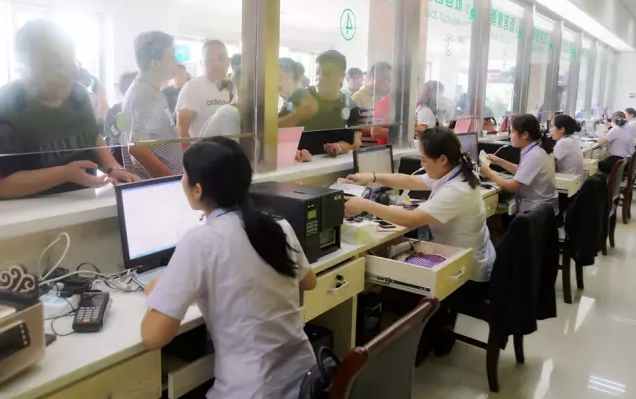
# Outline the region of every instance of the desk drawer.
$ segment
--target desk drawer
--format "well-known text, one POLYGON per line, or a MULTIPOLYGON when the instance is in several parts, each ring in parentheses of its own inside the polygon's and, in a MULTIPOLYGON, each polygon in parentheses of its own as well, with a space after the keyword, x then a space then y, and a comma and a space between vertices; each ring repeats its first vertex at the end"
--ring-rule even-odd
POLYGON ((167 390, 169 399, 176 399, 181 397, 210 380, 214 377, 214 354, 209 354, 189 363, 184 361, 170 356, 164 356, 162 360, 162 365, 164 372, 167 372, 168 381, 167 390))
POLYGON ((415 247, 416 251, 428 254, 437 254, 445 256, 447 260, 432 268, 427 268, 377 256, 366 255, 366 275, 367 281, 390 287, 415 293, 421 295, 432 296, 442 300, 453 292, 468 280, 472 272, 474 258, 472 249, 461 249, 428 242, 416 242, 415 247))
POLYGON ((347 263, 319 276, 317 286, 314 290, 305 292, 304 297, 304 321, 307 322, 340 304, 361 292, 364 288, 365 258, 360 258, 347 263))
POLYGON ((153 351, 138 356, 130 360, 125 361, 85 379, 78 383, 60 391, 52 396, 48 396, 47 399, 82 399, 86 398, 97 399, 156 399, 161 397, 161 360, 159 351, 153 351))
POLYGON ((484 202, 486 215, 487 218, 492 216, 496 214, 497 213, 498 205, 498 201, 499 197, 498 194, 494 194, 484 198, 484 202))

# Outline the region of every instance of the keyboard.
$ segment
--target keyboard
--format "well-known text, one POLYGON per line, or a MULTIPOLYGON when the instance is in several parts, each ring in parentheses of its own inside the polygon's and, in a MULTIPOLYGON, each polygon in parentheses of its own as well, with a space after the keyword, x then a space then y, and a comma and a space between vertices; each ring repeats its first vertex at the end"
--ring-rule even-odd
POLYGON ((158 277, 162 274, 166 267, 160 267, 141 273, 134 273, 133 277, 133 281, 134 281, 141 286, 145 287, 153 280, 158 277))

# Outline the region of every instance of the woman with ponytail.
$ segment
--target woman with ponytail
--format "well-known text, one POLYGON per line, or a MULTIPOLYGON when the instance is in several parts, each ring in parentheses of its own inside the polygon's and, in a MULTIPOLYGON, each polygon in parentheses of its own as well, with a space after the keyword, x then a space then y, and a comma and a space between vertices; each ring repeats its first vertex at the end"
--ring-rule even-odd
POLYGON ((599 169, 606 174, 610 174, 614 165, 618 160, 631 157, 635 151, 634 135, 630 126, 628 125, 626 115, 621 111, 617 111, 612 116, 612 127, 604 137, 599 138, 598 144, 602 145, 606 145, 609 153, 609 157, 599 163, 599 169))
POLYGON ((270 216, 252 207, 248 199, 248 191, 251 184, 252 170, 248 159, 239 145, 233 140, 223 137, 206 138, 191 146, 184 154, 183 188, 192 208, 206 214, 206 223, 185 233, 158 282, 147 287, 149 308, 142 322, 141 334, 144 344, 151 350, 159 349, 173 339, 190 304, 196 303, 204 317, 215 347, 214 386, 208 394, 208 399, 294 399, 298 397, 300 384, 305 374, 316 362, 312 348, 304 332, 300 306, 299 290, 312 290, 316 285, 316 278, 289 223, 283 220, 276 221, 270 216))
POLYGON ((526 114, 515 117, 512 122, 511 137, 512 146, 521 150, 521 156, 519 165, 504 160, 492 154, 488 155, 488 159, 493 163, 505 169, 515 176, 511 179, 506 179, 493 172, 487 164, 481 164, 481 173, 503 189, 517 194, 517 211, 522 213, 530 211, 544 203, 550 204, 554 209, 556 215, 559 211, 558 193, 555 186, 555 161, 548 155, 553 152, 553 142, 545 133, 541 131, 540 124, 536 117, 530 114, 526 114))
POLYGON ((422 176, 413 176, 401 174, 357 174, 349 176, 349 180, 356 184, 365 185, 376 183, 393 188, 413 190, 432 190, 428 200, 415 210, 410 210, 382 205, 371 201, 358 198, 350 198, 345 204, 346 214, 351 216, 366 212, 397 225, 408 227, 430 226, 434 242, 457 247, 474 249, 475 261, 471 278, 472 282, 483 283, 488 282, 495 259, 495 252, 486 223, 486 214, 478 179, 473 170, 472 162, 468 154, 462 152, 459 140, 451 131, 443 127, 426 129, 420 137, 420 154, 423 168, 428 172, 422 176))

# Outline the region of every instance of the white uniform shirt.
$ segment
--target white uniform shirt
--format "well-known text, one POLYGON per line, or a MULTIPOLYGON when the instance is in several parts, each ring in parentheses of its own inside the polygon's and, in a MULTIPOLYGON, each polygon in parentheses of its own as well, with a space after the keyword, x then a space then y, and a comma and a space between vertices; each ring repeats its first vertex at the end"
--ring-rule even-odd
POLYGON ((195 111, 196 113, 190 127, 190 137, 198 137, 208 119, 223 105, 230 103, 230 91, 226 89, 220 91, 216 82, 212 82, 204 75, 195 78, 185 84, 180 93, 177 102, 176 111, 187 110, 195 111))
POLYGON ((574 138, 570 136, 565 136, 556 142, 554 150, 554 155, 556 162, 556 172, 566 174, 583 175, 583 154, 579 142, 574 138))
POLYGON ((435 116, 433 112, 429 107, 425 105, 421 105, 416 112, 416 118, 417 124, 425 124, 428 128, 432 128, 436 127, 437 122, 437 118, 435 116))
POLYGON ((610 155, 625 158, 629 158, 634 154, 635 150, 634 136, 632 132, 632 128, 627 125, 623 126, 613 126, 605 136, 608 142, 607 147, 610 155))
POLYGON ((520 161, 517 172, 513 178, 523 185, 517 194, 518 202, 518 211, 522 213, 530 211, 544 203, 552 205, 557 215, 559 208, 558 197, 558 193, 555 186, 555 165, 554 161, 538 143, 533 143, 522 150, 520 161))
POLYGON ((478 282, 485 282, 489 281, 496 255, 486 223, 486 214, 484 204, 479 187, 472 189, 468 183, 464 181, 461 174, 450 180, 461 168, 457 167, 448 174, 439 180, 432 179, 427 175, 421 176, 424 183, 432 189, 432 195, 419 208, 433 217, 438 221, 429 226, 433 235, 433 241, 440 244, 463 248, 473 248, 475 259, 471 280, 478 282))
POLYGON ((188 231, 178 244, 167 268, 147 300, 148 306, 168 316, 181 320, 192 302, 196 302, 204 318, 215 347, 214 385, 207 395, 207 399, 297 399, 300 384, 305 374, 316 362, 312 348, 303 330, 299 294, 299 282, 311 268, 291 227, 285 220, 280 222, 294 251, 289 252, 299 267, 297 279, 281 275, 262 260, 250 243, 238 212, 214 211, 205 224, 188 231))
POLYGON ((229 103, 219 108, 219 110, 211 117, 208 120, 200 133, 200 137, 208 137, 230 135, 236 135, 241 133, 241 118, 239 109, 229 103))

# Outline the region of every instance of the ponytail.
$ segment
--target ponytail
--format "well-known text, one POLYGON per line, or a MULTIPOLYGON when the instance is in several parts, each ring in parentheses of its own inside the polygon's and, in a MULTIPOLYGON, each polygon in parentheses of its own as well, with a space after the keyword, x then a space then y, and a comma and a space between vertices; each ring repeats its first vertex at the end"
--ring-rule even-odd
POLYGON ((547 154, 549 154, 553 153, 554 147, 554 143, 552 138, 548 136, 546 132, 542 132, 541 135, 541 142, 540 144, 547 154))
POLYGON ((473 163, 469 153, 467 152, 462 152, 460 160, 460 171, 465 180, 470 186, 473 190, 478 186, 479 182, 478 178, 475 174, 473 168, 473 163))
POLYGON ((242 218, 244 229, 252 246, 261 258, 278 272, 279 274, 290 277, 295 277, 297 273, 297 266, 290 256, 289 250, 291 249, 288 243, 286 235, 281 225, 275 221, 273 217, 255 208, 246 202, 239 206, 242 218))
POLYGON ((612 116, 612 122, 617 125, 617 126, 622 127, 627 123, 626 118, 626 114, 621 111, 616 111, 612 116))

